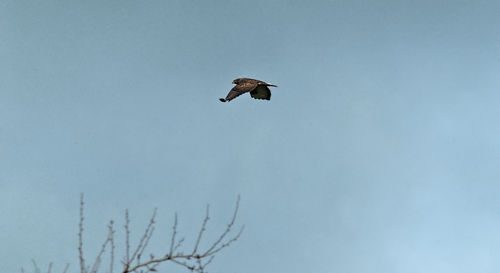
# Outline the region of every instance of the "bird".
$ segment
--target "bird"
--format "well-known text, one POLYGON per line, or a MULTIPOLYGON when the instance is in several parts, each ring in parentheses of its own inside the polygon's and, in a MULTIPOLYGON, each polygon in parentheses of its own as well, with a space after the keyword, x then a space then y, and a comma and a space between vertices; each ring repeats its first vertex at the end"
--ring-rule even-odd
POLYGON ((264 82, 259 80, 247 78, 237 78, 231 83, 236 84, 229 92, 225 98, 218 99, 222 102, 228 102, 237 97, 245 93, 250 92, 251 97, 255 99, 270 100, 271 96, 271 92, 268 86, 277 87, 277 85, 272 84, 264 82))

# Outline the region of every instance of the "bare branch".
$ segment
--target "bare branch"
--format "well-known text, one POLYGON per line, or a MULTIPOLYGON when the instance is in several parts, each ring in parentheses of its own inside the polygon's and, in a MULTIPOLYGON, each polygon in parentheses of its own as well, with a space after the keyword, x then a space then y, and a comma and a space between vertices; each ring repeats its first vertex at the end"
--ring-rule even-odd
POLYGON ((147 235, 143 245, 142 246, 137 255, 138 260, 142 256, 144 252, 146 247, 148 246, 150 238, 151 238, 153 233, 155 229, 154 226, 152 226, 147 235))
POLYGON ((130 234, 129 225, 130 221, 129 219, 129 215, 128 208, 125 212, 125 224, 126 242, 126 256, 125 258, 126 268, 128 268, 130 264, 130 260, 129 256, 130 250, 130 234))
POLYGON ((195 270, 195 266, 187 264, 186 262, 182 262, 174 259, 172 259, 172 263, 173 262, 177 264, 181 265, 187 268, 187 269, 192 271, 195 270))
POLYGON ((228 225, 226 229, 221 235, 216 242, 214 242, 212 246, 203 254, 203 256, 207 256, 208 254, 212 252, 212 250, 216 248, 219 243, 223 240, 225 236, 229 233, 231 229, 234 224, 239 208, 240 196, 238 195, 236 203, 236 205, 234 213, 230 223, 228 225))
POLYGON ((177 255, 173 256, 167 255, 165 257, 157 259, 152 259, 146 262, 139 264, 125 272, 133 272, 140 268, 149 266, 149 265, 163 262, 171 260, 172 261, 176 263, 182 264, 183 263, 175 260, 176 259, 190 259, 194 257, 191 255, 177 255))
POLYGON ((214 250, 213 250, 209 252, 205 255, 203 256, 209 256, 213 255, 221 250, 226 247, 230 246, 230 244, 231 244, 239 238, 242 233, 244 229, 244 227, 243 225, 240 229, 240 230, 237 235, 225 243, 223 244, 219 247, 214 250))
MULTIPOLYGON (((226 228, 218 238, 204 251, 200 250, 201 241, 206 230, 208 221, 210 220, 209 211, 209 205, 206 206, 206 213, 204 218, 193 248, 185 252, 181 251, 186 238, 177 239, 178 219, 177 213, 175 213, 170 244, 166 254, 157 256, 161 258, 155 258, 155 255, 151 254, 148 261, 141 262, 144 253, 150 242, 155 229, 157 210, 156 207, 143 234, 135 248, 131 254, 130 233, 130 224, 129 211, 125 210, 125 257, 122 261, 123 265, 122 273, 143 273, 156 272, 159 265, 164 262, 170 261, 192 271, 199 273, 206 273, 205 269, 213 260, 216 254, 223 249, 229 246, 240 237, 244 229, 243 226, 233 238, 229 237, 229 233, 233 233, 233 229, 239 208, 240 197, 238 196, 234 212, 231 219, 226 228)), ((80 266, 80 273, 97 273, 109 245, 109 269, 109 273, 113 273, 115 258, 115 239, 114 221, 110 220, 107 229, 107 236, 102 245, 92 265, 87 265, 85 261, 83 248, 84 214, 84 196, 82 192, 80 196, 78 235, 78 254, 80 266)), ((40 269, 34 260, 32 260, 35 273, 41 273, 40 269)), ((53 264, 51 262, 48 267, 47 273, 52 273, 53 264)), ((70 265, 66 264, 63 273, 67 273, 70 265)), ((25 273, 24 267, 21 267, 21 273, 25 273)))
POLYGON ((41 272, 39 267, 37 265, 35 260, 33 258, 32 260, 33 265, 35 272, 35 273, 39 273, 41 272))
POLYGON ((206 210, 206 214, 202 224, 202 226, 198 235, 198 236, 194 249, 192 253, 193 255, 197 252, 199 244, 201 240, 203 233, 206 229, 206 225, 209 219, 209 205, 207 204, 206 210))
POLYGON ((67 271, 70 265, 71 264, 67 263, 65 268, 63 272, 63 273, 67 273, 67 271))
POLYGON ((229 246, 240 237, 244 229, 243 226, 235 236, 223 243, 224 240, 231 231, 235 222, 239 208, 239 203, 240 197, 238 196, 234 213, 226 229, 210 247, 204 252, 198 254, 198 249, 209 218, 209 208, 207 205, 206 215, 204 219, 193 250, 190 254, 183 254, 182 252, 174 253, 177 249, 181 247, 184 237, 176 243, 178 219, 177 214, 175 214, 174 223, 172 229, 172 234, 169 253, 160 258, 156 258, 151 254, 150 260, 142 263, 139 262, 134 266, 130 268, 126 267, 123 273, 134 272, 143 272, 142 268, 146 269, 146 272, 156 271, 156 268, 160 263, 170 261, 186 268, 191 271, 195 271, 199 273, 205 273, 205 269, 213 260, 217 252, 229 246), (203 259, 209 259, 205 263, 203 259))
POLYGON ((181 238, 176 245, 173 250, 174 253, 178 248, 179 248, 181 247, 183 242, 184 242, 185 238, 181 238))
POLYGON ((205 267, 212 262, 215 256, 213 255, 211 256, 210 256, 209 260, 204 264, 203 265, 203 269, 205 267))
POLYGON ((105 241, 104 242, 101 247, 101 249, 95 260, 91 270, 90 273, 97 273, 97 271, 100 265, 102 259, 102 255, 103 255, 108 244, 109 243, 112 241, 113 233, 112 226, 113 221, 111 219, 110 223, 111 223, 108 227, 108 234, 105 241))
POLYGON ((83 214, 84 204, 84 195, 85 194, 81 193, 80 200, 80 210, 79 229, 78 237, 79 239, 79 245, 78 249, 79 253, 79 257, 81 273, 86 273, 85 263, 83 253, 83 224, 84 218, 83 214))
POLYGON ((175 214, 175 218, 173 228, 173 232, 171 240, 170 250, 168 255, 171 256, 173 255, 174 245, 175 241, 175 237, 177 232, 176 230, 178 221, 177 214, 176 212, 175 214))
POLYGON ((146 247, 153 233, 154 229, 155 220, 157 212, 157 208, 155 208, 153 214, 147 227, 142 237, 141 238, 137 247, 133 254, 128 261, 129 265, 136 257, 140 259, 140 257, 142 253, 146 247))
POLYGON ((197 266, 197 268, 195 270, 201 273, 203 273, 203 264, 201 262, 201 258, 200 258, 196 260, 197 266))
POLYGON ((113 273, 114 257, 115 244, 114 243, 114 234, 115 232, 113 228, 114 221, 112 219, 108 227, 109 229, 108 233, 111 246, 110 255, 110 269, 109 273, 113 273))

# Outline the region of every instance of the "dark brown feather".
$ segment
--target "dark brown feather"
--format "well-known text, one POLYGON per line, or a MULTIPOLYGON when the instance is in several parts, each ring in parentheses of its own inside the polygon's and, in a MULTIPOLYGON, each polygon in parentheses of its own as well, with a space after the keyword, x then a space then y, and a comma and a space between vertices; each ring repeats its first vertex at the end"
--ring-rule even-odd
POLYGON ((271 92, 269 88, 265 85, 258 85, 255 89, 250 92, 251 97, 255 99, 257 99, 270 100, 271 96, 271 92))
POLYGON ((257 84, 252 82, 243 82, 233 87, 228 94, 224 100, 225 101, 230 101, 235 98, 247 92, 249 92, 256 88, 257 86, 257 84))
POLYGON ((236 84, 230 91, 225 98, 218 99, 222 102, 226 102, 230 101, 239 96, 245 93, 250 92, 251 97, 257 99, 270 100, 271 96, 271 92, 268 86, 272 86, 277 87, 276 85, 271 84, 258 80, 247 78, 234 79, 233 83, 236 84))

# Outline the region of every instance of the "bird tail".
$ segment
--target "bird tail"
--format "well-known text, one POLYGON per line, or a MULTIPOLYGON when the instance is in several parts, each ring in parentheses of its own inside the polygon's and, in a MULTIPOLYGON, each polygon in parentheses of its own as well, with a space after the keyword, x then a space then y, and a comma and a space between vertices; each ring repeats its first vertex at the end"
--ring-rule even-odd
POLYGON ((226 99, 222 98, 220 98, 218 99, 222 102, 226 102, 226 99))

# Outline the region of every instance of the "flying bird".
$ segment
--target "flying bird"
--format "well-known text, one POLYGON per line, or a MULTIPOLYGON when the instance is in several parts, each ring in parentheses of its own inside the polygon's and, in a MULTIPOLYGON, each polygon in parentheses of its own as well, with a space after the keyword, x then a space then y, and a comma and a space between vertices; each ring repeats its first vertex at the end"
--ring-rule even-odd
POLYGON ((237 78, 231 83, 236 84, 230 91, 225 98, 218 99, 222 102, 228 102, 237 97, 245 93, 250 92, 251 98, 257 99, 270 100, 271 96, 271 92, 268 86, 278 87, 276 85, 268 83, 258 80, 247 78, 237 78))

